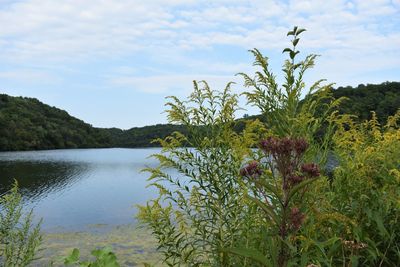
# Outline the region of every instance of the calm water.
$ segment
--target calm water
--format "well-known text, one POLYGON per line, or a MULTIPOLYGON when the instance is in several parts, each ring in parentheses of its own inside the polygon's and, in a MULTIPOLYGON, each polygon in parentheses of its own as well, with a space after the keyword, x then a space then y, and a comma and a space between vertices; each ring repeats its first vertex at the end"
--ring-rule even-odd
POLYGON ((157 160, 148 158, 151 154, 159 152, 158 147, 148 149, 81 149, 19 152, 0 152, 0 194, 4 193, 13 183, 14 177, 18 180, 24 199, 25 205, 30 208, 34 208, 35 217, 43 217, 42 229, 49 231, 83 230, 91 225, 98 224, 115 225, 135 223, 134 215, 136 211, 135 204, 143 204, 148 200, 158 194, 155 188, 146 188, 148 173, 139 172, 147 166, 156 166, 157 160))

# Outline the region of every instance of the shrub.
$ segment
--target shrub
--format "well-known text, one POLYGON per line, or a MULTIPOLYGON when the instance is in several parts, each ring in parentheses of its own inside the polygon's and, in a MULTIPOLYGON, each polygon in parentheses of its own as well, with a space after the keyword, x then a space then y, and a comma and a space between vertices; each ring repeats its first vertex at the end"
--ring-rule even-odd
MULTIPOLYGON (((211 90, 205 81, 202 88, 194 81, 194 91, 187 100, 182 101, 173 96, 167 104, 169 122, 184 125, 188 130, 186 135, 177 132, 163 140, 158 140, 163 148, 161 153, 154 155, 160 162, 158 167, 145 169, 150 173, 151 185, 159 188, 160 196, 140 208, 139 219, 151 229, 159 244, 158 250, 164 254, 164 262, 170 266, 180 265, 199 266, 257 266, 266 264, 265 260, 284 266, 300 252, 292 248, 299 243, 292 242, 293 234, 301 227, 308 201, 314 201, 312 194, 304 190, 313 179, 293 184, 294 176, 299 174, 302 163, 313 161, 323 164, 326 160, 334 125, 334 109, 341 100, 332 101, 329 85, 322 85, 322 79, 311 86, 304 100, 300 101, 305 86, 303 76, 307 69, 313 67, 316 55, 307 56, 304 61, 296 62, 298 35, 305 30, 295 27, 288 35, 293 36, 291 48, 284 49, 289 55, 283 66, 285 81, 280 90, 273 73, 269 70, 268 61, 257 49, 251 50, 255 57, 255 65, 260 67, 254 78, 242 73, 246 87, 252 87, 251 91, 244 93, 250 104, 259 107, 266 121, 265 125, 257 120, 249 122, 241 133, 234 132, 235 112, 238 108, 238 97, 231 92, 230 84, 221 92, 211 90), (279 167, 267 158, 273 154, 251 149, 259 144, 260 139, 267 139, 282 142, 300 140, 309 147, 297 155, 296 159, 292 158, 293 150, 280 157, 283 165, 279 167), (264 164, 263 171, 269 171, 268 180, 252 164, 246 169, 239 170, 250 158, 264 164), (242 176, 245 171, 265 178, 263 184, 245 182, 242 176), (238 248, 253 255, 249 257, 238 252, 238 248), (321 128, 325 130, 326 135, 320 135, 321 128), (170 169, 177 171, 178 175, 171 174, 170 169), (276 206, 266 210, 268 204, 276 206), (274 216, 279 218, 273 223, 274 216)), ((303 172, 316 173, 317 165, 303 165, 303 172)))
POLYGON ((95 260, 91 261, 81 261, 80 258, 80 253, 79 249, 75 248, 71 253, 70 255, 65 258, 64 259, 64 264, 67 266, 72 265, 84 267, 118 267, 120 266, 115 255, 111 250, 111 248, 107 247, 106 247, 102 249, 94 249, 91 253, 95 258, 95 260))
POLYGON ((33 226, 32 219, 33 221, 32 210, 26 215, 23 214, 22 198, 18 190, 17 181, 9 192, 0 198, 0 263, 4 266, 14 266, 18 267, 22 266, 26 266, 35 260, 35 256, 41 243, 42 239, 40 231, 40 222, 33 226))
POLYGON ((339 165, 335 170, 330 192, 328 196, 333 209, 346 218, 330 226, 341 239, 343 244, 343 255, 339 259, 345 257, 353 264, 357 263, 361 266, 400 266, 400 204, 399 200, 400 192, 400 130, 398 126, 400 111, 393 116, 389 117, 386 125, 380 126, 374 112, 371 120, 356 124, 349 115, 337 121, 339 127, 334 136, 335 154, 339 161, 339 165))

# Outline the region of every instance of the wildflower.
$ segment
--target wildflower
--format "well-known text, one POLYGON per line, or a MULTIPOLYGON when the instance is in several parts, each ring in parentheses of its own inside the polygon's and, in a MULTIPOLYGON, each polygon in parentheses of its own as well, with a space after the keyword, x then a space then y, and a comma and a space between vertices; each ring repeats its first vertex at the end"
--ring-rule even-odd
POLYGON ((301 167, 301 171, 311 177, 316 177, 320 176, 320 171, 318 165, 314 163, 306 163, 308 164, 303 164, 301 167))
POLYGON ((291 210, 290 217, 291 223, 293 228, 296 230, 300 229, 301 226, 304 220, 305 216, 297 207, 293 207, 291 210))
POLYGON ((294 142, 293 139, 286 137, 279 140, 278 141, 279 145, 278 146, 277 153, 281 155, 282 156, 290 156, 292 152, 294 146, 294 142))
POLYGON ((258 178, 261 174, 262 176, 262 170, 260 167, 258 162, 256 161, 252 161, 246 166, 240 170, 240 175, 243 176, 254 178, 258 178))
POLYGON ((265 151, 264 152, 273 154, 274 153, 275 153, 277 145, 277 139, 272 137, 268 137, 267 139, 263 140, 260 141, 260 148, 265 151))
POLYGON ((341 239, 342 243, 347 249, 354 250, 358 250, 363 249, 368 247, 368 244, 360 242, 349 240, 345 240, 341 239))
POLYGON ((302 155, 307 149, 309 145, 305 139, 303 138, 299 138, 294 141, 294 149, 297 155, 302 155))
POLYGON ((275 156, 290 156, 292 152, 294 144, 293 140, 292 139, 287 137, 283 138, 268 137, 267 139, 263 140, 260 142, 260 146, 262 150, 267 153, 272 154, 275 156))
POLYGON ((288 156, 292 155, 293 152, 297 154, 298 156, 303 154, 306 150, 308 148, 308 144, 306 140, 304 138, 300 138, 296 139, 287 137, 282 138, 268 137, 268 138, 261 141, 260 144, 260 148, 266 152, 266 153, 283 156, 288 156))
POLYGON ((298 184, 304 180, 305 178, 304 176, 298 175, 293 175, 289 177, 289 180, 292 185, 294 185, 298 184))

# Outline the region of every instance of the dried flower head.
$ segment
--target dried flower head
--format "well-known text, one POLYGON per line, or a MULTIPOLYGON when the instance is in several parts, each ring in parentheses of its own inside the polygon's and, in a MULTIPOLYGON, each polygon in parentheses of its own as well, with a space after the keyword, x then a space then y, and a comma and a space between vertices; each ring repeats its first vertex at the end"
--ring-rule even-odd
POLYGON ((256 161, 251 161, 247 166, 243 167, 240 171, 240 175, 243 176, 250 178, 258 178, 261 174, 262 176, 262 169, 260 168, 260 164, 256 161))
POLYGON ((296 139, 287 137, 281 138, 272 137, 268 137, 268 138, 261 141, 260 144, 260 148, 267 153, 275 155, 285 156, 292 155, 292 153, 296 153, 299 156, 303 154, 306 150, 308 148, 308 144, 306 140, 304 138, 300 138, 296 139))
POLYGON ((345 240, 341 239, 342 243, 347 249, 352 250, 358 250, 363 249, 368 247, 369 246, 365 243, 349 240, 345 240))
POLYGON ((301 166, 301 171, 305 174, 311 177, 316 177, 320 176, 320 171, 318 165, 314 163, 306 163, 301 166))
POLYGON ((263 151, 267 153, 271 153, 271 155, 275 151, 277 146, 277 142, 276 138, 272 137, 267 137, 269 138, 260 141, 260 147, 263 151))
POLYGON ((305 179, 305 177, 300 175, 293 175, 289 177, 290 184, 293 185, 299 184, 301 182, 305 179))
POLYGON ((301 226, 305 218, 305 215, 296 207, 294 207, 291 209, 290 218, 293 229, 297 230, 300 229, 301 226))
POLYGON ((295 139, 294 144, 294 149, 297 154, 298 155, 302 155, 307 149, 309 145, 307 141, 303 138, 297 138, 299 139, 295 139))

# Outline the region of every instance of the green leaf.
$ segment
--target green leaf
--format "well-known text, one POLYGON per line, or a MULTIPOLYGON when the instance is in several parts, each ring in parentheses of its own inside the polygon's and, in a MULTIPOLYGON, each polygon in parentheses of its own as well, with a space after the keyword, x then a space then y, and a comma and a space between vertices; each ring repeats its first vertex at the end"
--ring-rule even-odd
POLYGON ((259 179, 261 180, 256 180, 255 183, 256 184, 263 187, 267 189, 271 192, 278 198, 280 198, 280 196, 278 192, 274 186, 269 184, 268 183, 266 180, 263 180, 259 179))
POLYGON ((299 38, 295 38, 292 42, 294 47, 295 46, 298 44, 298 43, 300 39, 299 38))
POLYGON ((293 32, 295 31, 289 31, 287 34, 287 36, 296 34, 293 32))
POLYGON ((293 60, 295 57, 299 52, 300 51, 293 52, 295 51, 291 51, 290 54, 290 58, 293 60))
POLYGON ((380 214, 375 213, 373 218, 377 225, 377 227, 379 231, 382 236, 389 237, 390 235, 386 228, 385 227, 381 216, 380 215, 380 214))
POLYGON ((285 48, 282 52, 282 53, 289 52, 289 53, 294 52, 289 48, 285 48))
POLYGON ((254 202, 256 204, 271 217, 276 224, 279 224, 279 220, 278 218, 272 209, 267 205, 258 199, 254 197, 247 195, 247 199, 248 198, 254 202))
POLYGON ((307 30, 305 29, 298 29, 296 33, 296 35, 298 35, 307 30))
POLYGON ((223 251, 237 255, 245 257, 250 258, 266 266, 272 266, 272 264, 270 260, 266 257, 259 251, 254 249, 244 248, 230 248, 226 249, 223 249, 223 251))
POLYGON ((314 178, 312 178, 304 181, 297 185, 293 187, 289 193, 288 197, 288 201, 290 201, 290 200, 299 190, 312 183, 318 179, 318 177, 314 178))
POLYGON ((64 259, 64 264, 67 265, 74 264, 78 262, 79 261, 80 253, 79 249, 75 248, 74 248, 72 252, 68 257, 64 259))

